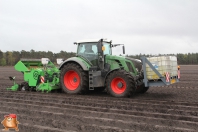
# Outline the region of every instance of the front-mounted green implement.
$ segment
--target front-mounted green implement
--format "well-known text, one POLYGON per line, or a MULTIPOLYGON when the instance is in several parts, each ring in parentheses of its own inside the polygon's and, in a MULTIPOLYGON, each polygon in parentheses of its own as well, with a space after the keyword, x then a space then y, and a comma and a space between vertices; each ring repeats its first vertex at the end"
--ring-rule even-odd
POLYGON ((7 90, 18 91, 36 91, 49 92, 53 90, 58 90, 60 89, 59 82, 59 76, 60 72, 58 68, 47 58, 44 58, 40 59, 22 59, 14 66, 15 70, 16 70, 23 73, 24 77, 24 82, 20 84, 16 84, 15 81, 15 77, 10 77, 10 80, 13 80, 14 84, 11 88, 7 88, 7 90))

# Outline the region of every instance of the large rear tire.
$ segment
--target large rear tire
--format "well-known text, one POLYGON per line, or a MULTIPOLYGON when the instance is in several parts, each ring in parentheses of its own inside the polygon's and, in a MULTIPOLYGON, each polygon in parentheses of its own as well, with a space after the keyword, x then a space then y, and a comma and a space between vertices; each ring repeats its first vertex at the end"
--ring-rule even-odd
POLYGON ((129 74, 131 73, 129 73, 124 70, 117 70, 110 73, 111 74, 107 77, 106 86, 107 92, 111 95, 115 97, 130 97, 135 91, 135 86, 136 88, 134 78, 129 74))
POLYGON ((83 69, 78 65, 74 63, 69 63, 65 65, 61 70, 61 74, 60 78, 62 89, 65 93, 74 94, 82 94, 87 92, 88 86, 88 74, 85 70, 84 72, 83 69))

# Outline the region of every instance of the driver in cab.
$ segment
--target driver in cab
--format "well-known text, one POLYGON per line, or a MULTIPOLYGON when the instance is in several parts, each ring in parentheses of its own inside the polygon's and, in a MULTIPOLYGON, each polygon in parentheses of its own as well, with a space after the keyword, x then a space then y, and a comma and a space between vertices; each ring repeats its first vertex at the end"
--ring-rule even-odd
POLYGON ((92 45, 87 44, 86 46, 85 44, 85 49, 84 53, 94 53, 94 51, 92 49, 92 45))

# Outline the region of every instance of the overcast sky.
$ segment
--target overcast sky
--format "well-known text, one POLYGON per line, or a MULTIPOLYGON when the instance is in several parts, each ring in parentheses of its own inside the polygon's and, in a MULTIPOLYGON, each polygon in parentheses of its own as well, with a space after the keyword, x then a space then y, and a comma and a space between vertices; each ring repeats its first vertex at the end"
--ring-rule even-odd
MULTIPOLYGON (((58 52, 62 50, 69 52, 76 52, 76 45, 73 45, 73 42, 85 39, 94 39, 107 38, 112 40, 114 44, 125 44, 126 50, 126 54, 155 54, 162 53, 160 54, 177 53, 194 53, 198 52, 198 0, 0 0, 0 50, 4 51, 14 51, 29 50, 33 49, 37 51, 47 51, 58 52)), ((122 53, 121 47, 117 47, 113 51, 113 53, 118 54, 122 53)))

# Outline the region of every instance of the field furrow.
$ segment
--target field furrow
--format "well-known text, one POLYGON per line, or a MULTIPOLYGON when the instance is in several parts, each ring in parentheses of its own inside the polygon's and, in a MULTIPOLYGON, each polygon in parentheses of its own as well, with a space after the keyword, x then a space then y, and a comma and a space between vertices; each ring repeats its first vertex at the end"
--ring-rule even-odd
MULTIPOLYGON (((110 132, 108 131, 117 132, 133 132, 137 131, 146 132, 160 131, 167 132, 194 132, 198 131, 198 70, 198 66, 181 66, 181 82, 169 86, 159 87, 151 87, 146 94, 137 94, 129 98, 115 98, 110 96, 105 92, 99 93, 91 92, 86 95, 71 95, 63 93, 55 93, 27 92, 15 91, 17 92, 7 91, 6 88, 11 86, 13 82, 8 79, 9 75, 13 75, 17 77, 16 82, 18 83, 23 81, 23 76, 19 73, 15 71, 13 67, 6 67, 0 68, 1 73, 0 78, 0 121, 4 120, 4 115, 12 113, 16 113, 20 123, 19 126, 20 132, 86 132, 103 131, 110 132)), ((1 132, 3 128, 0 124, 0 132, 1 132)))

